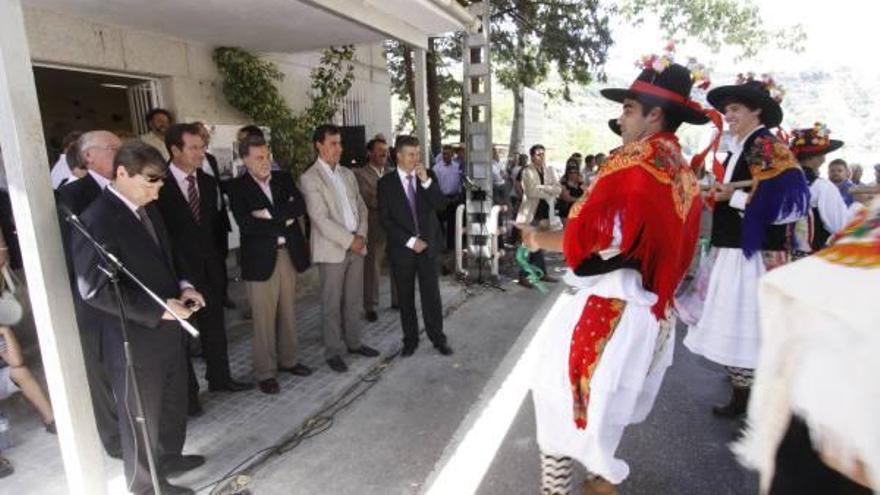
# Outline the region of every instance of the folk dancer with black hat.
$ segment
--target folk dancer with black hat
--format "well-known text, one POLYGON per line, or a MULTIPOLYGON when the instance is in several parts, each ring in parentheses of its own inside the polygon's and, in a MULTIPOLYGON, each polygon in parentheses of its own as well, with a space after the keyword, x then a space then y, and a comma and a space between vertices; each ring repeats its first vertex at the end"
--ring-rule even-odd
POLYGON ((539 232, 523 226, 523 237, 529 249, 552 249, 563 252, 569 267, 564 280, 572 289, 562 294, 538 331, 539 344, 532 391, 536 414, 537 438, 542 458, 542 494, 568 494, 572 487, 572 465, 576 460, 589 472, 584 494, 612 494, 629 473, 628 464, 614 456, 626 426, 643 421, 651 410, 666 369, 672 362, 674 323, 670 318, 672 294, 687 269, 694 251, 702 202, 695 174, 683 157, 675 132, 681 123, 702 124, 709 122, 700 105, 689 98, 693 83, 689 69, 670 62, 656 69, 648 65, 628 89, 603 89, 602 95, 624 106, 618 122, 624 144, 601 169, 586 198, 572 206, 564 232, 539 232))
POLYGON ((807 217, 797 222, 794 256, 798 258, 820 250, 825 247, 831 237, 843 228, 849 220, 850 213, 837 187, 829 180, 819 176, 819 167, 825 162, 825 156, 843 146, 843 141, 830 139, 830 132, 827 126, 821 123, 817 123, 811 128, 793 130, 790 147, 806 176, 810 192, 810 208, 807 217))
POLYGON ((707 95, 708 102, 724 114, 733 138, 724 166, 714 170, 716 181, 710 193, 710 201, 714 199, 713 221, 710 242, 711 248, 702 268, 708 275, 704 306, 694 313, 684 343, 691 351, 726 367, 733 387, 731 399, 726 405, 713 407, 713 413, 723 417, 736 417, 745 412, 760 347, 757 282, 764 273, 790 260, 792 223, 805 216, 809 208, 809 190, 804 174, 787 145, 775 137, 769 130, 780 125, 784 114, 780 106, 781 91, 768 76, 761 82, 750 77, 740 77, 736 84, 714 88, 707 95), (748 181, 752 186, 738 190, 730 183, 748 181))

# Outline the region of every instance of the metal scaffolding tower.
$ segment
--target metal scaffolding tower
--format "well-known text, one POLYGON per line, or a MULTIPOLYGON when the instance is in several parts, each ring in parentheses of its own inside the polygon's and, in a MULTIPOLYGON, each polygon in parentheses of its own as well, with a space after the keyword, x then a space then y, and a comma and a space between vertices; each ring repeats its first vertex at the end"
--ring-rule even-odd
POLYGON ((469 12, 480 20, 478 29, 465 33, 463 47, 464 137, 464 145, 466 152, 466 200, 457 217, 457 226, 464 224, 465 243, 464 250, 467 255, 467 269, 465 269, 460 256, 457 261, 457 269, 470 280, 482 283, 491 276, 497 276, 498 243, 494 237, 497 233, 497 208, 493 211, 492 150, 490 36, 490 18, 491 2, 483 1, 469 5, 469 12))

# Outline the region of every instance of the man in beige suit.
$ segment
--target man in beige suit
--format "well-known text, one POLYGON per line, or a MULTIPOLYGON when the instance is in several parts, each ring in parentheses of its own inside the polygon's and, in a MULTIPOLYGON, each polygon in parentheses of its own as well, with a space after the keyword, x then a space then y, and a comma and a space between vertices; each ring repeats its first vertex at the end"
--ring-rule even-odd
MULTIPOLYGON (((529 153, 531 161, 522 172, 523 198, 516 219, 517 225, 529 225, 544 229, 558 230, 562 228, 562 224, 555 212, 555 200, 560 194, 562 190, 554 170, 550 167, 545 165, 545 146, 537 144, 530 148, 529 153)), ((529 253, 529 263, 541 269, 544 273, 542 280, 548 282, 557 282, 555 278, 547 274, 543 249, 529 253)), ((518 284, 531 289, 534 285, 528 280, 525 271, 521 269, 518 284)))
POLYGON ((367 252, 368 210, 358 190, 357 181, 353 172, 339 164, 342 149, 340 128, 333 125, 321 125, 314 131, 313 142, 319 158, 301 177, 301 186, 312 227, 311 238, 312 261, 318 266, 321 281, 322 325, 326 360, 332 370, 342 373, 348 369, 341 355, 346 351, 368 357, 378 356, 378 351, 362 344, 360 337, 360 309, 363 303, 363 284, 364 258, 367 252))
MULTIPOLYGON (((367 151, 368 161, 367 165, 353 170, 357 179, 360 193, 368 209, 367 254, 365 258, 364 279, 364 306, 366 319, 372 322, 378 319, 376 311, 378 305, 379 285, 382 264, 386 258, 386 236, 379 211, 377 189, 378 180, 387 172, 386 168, 388 152, 387 142, 382 139, 375 138, 367 143, 367 151)), ((397 307, 397 292, 393 277, 389 272, 391 279, 391 307, 397 307)))

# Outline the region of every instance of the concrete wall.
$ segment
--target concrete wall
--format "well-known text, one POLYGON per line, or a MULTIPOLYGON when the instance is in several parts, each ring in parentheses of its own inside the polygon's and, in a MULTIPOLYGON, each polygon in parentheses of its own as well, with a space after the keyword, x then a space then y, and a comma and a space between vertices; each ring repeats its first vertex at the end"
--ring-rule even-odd
MULTIPOLYGON (((248 119, 225 101, 221 91, 218 74, 211 57, 212 47, 190 41, 171 38, 163 35, 96 23, 83 19, 39 9, 25 8, 25 21, 32 60, 36 62, 159 78, 163 104, 183 120, 201 120, 209 123, 226 124, 248 124, 248 119)), ((359 46, 357 52, 356 79, 352 94, 362 100, 368 136, 380 132, 388 134, 391 130, 390 82, 381 46, 359 46)), ((320 57, 317 53, 285 54, 266 54, 286 75, 280 89, 295 111, 304 108, 308 101, 309 72, 317 63, 320 57)))

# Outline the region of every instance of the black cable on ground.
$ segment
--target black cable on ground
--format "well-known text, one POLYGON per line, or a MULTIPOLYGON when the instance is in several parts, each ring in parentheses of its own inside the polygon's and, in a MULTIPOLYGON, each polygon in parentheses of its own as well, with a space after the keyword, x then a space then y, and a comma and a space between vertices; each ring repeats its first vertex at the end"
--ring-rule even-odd
MULTIPOLYGON (((384 358, 371 368, 355 382, 344 390, 342 394, 304 422, 292 433, 283 438, 277 443, 253 453, 222 476, 195 489, 198 493, 210 488, 209 495, 217 495, 221 493, 238 493, 228 488, 241 475, 251 476, 270 460, 287 454, 306 440, 324 433, 332 427, 336 415, 347 408, 379 382, 383 374, 400 354, 399 350, 384 358)), ((480 291, 467 286, 464 299, 444 308, 443 315, 444 319, 451 315, 461 307, 473 296, 477 295, 480 291)), ((420 335, 425 333, 422 329, 420 335)))

